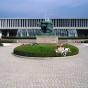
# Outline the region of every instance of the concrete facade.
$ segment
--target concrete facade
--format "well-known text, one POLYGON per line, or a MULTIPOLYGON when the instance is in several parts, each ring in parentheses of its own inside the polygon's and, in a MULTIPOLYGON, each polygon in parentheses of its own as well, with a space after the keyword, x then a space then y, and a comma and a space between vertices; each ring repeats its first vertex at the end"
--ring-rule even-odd
MULTIPOLYGON (((27 33, 29 37, 30 35, 34 36, 39 35, 39 32, 41 28, 40 27, 40 23, 43 21, 45 21, 45 19, 0 19, 0 29, 2 32, 2 34, 3 36, 7 36, 8 34, 8 32, 10 32, 9 35, 11 36, 18 36, 23 37, 21 36, 26 37, 27 37, 27 33), (15 30, 15 34, 11 35, 12 32, 13 34, 15 30)), ((78 30, 87 30, 88 28, 88 19, 49 19, 52 21, 53 25, 53 29, 54 29, 57 36, 62 37, 76 37, 78 36, 77 31, 78 30)))

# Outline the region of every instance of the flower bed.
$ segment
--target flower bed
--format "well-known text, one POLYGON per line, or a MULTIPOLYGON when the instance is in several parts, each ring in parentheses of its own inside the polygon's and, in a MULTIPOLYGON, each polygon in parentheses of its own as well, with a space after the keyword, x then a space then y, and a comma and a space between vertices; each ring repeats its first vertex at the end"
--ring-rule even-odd
MULTIPOLYGON (((59 57, 64 56, 59 53, 57 54, 55 51, 55 50, 57 47, 57 45, 49 44, 32 44, 34 45, 26 44, 28 45, 23 45, 19 46, 14 49, 14 54, 23 56, 34 57, 59 57)), ((78 48, 72 45, 67 44, 65 45, 63 46, 67 48, 68 48, 72 51, 70 52, 69 53, 68 51, 67 56, 70 56, 78 54, 79 50, 78 48)))

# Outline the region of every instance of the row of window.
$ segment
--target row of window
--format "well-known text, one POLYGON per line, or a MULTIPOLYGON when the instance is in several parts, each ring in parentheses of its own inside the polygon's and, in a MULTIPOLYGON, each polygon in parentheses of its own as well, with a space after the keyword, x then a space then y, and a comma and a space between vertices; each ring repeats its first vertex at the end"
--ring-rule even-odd
MULTIPOLYGON (((41 22, 45 20, 43 19, 0 19, 0 27, 39 27, 41 22)), ((52 22, 54 27, 88 27, 88 19, 51 19, 52 22)))
POLYGON ((88 19, 54 19, 52 20, 54 27, 88 27, 88 19))
POLYGON ((27 20, 29 19, 1 19, 0 22, 0 27, 39 27, 41 22, 42 20, 43 22, 43 19, 39 20, 41 19, 31 20, 33 19, 27 20))

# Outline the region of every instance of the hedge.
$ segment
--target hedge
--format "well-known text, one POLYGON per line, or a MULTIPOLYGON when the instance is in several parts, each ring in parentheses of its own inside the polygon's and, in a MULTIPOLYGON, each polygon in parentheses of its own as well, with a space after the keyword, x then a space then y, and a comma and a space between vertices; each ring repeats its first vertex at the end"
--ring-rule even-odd
POLYGON ((1 38, 0 43, 15 43, 15 41, 13 40, 2 39, 1 38))
POLYGON ((36 39, 36 37, 19 37, 11 36, 13 37, 9 36, 11 37, 2 37, 2 39, 36 39))

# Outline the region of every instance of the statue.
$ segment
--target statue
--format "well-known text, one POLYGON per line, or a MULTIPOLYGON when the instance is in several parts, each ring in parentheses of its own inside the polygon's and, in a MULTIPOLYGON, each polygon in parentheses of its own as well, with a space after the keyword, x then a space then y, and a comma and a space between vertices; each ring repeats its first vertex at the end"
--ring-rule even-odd
POLYGON ((40 31, 40 35, 37 36, 37 38, 36 42, 39 43, 48 43, 52 44, 56 43, 54 44, 58 43, 58 36, 56 36, 54 31, 52 22, 48 19, 45 19, 45 21, 42 21, 40 27, 41 27, 40 31))
POLYGON ((41 35, 54 35, 53 26, 52 22, 48 19, 45 19, 45 21, 41 22, 41 35))

